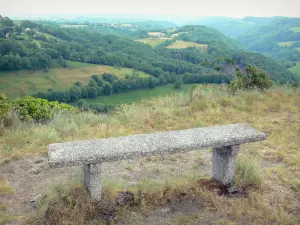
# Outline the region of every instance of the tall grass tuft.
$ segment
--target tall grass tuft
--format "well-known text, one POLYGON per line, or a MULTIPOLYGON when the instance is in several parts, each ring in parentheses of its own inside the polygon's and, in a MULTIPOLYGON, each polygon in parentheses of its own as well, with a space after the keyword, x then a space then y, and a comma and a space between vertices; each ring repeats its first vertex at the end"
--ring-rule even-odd
POLYGON ((238 157, 236 165, 235 178, 235 185, 238 187, 246 189, 247 188, 257 188, 261 187, 262 183, 262 173, 258 159, 251 155, 247 154, 240 154, 238 157))

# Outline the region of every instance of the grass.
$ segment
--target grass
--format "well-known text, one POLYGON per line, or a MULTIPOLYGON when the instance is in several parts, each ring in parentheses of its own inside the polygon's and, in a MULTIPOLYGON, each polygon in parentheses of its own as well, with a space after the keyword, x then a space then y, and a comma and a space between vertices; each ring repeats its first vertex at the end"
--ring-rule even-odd
POLYGON ((189 90, 192 86, 192 84, 186 84, 182 85, 181 89, 174 89, 173 84, 169 84, 163 86, 157 87, 153 89, 146 89, 134 90, 129 92, 114 94, 110 96, 100 96, 96 98, 92 99, 85 99, 86 102, 91 103, 101 103, 105 105, 112 105, 114 106, 124 104, 128 104, 156 97, 174 94, 174 93, 178 93, 182 92, 184 93, 189 91, 189 90))
POLYGON ((59 39, 58 38, 54 36, 47 33, 40 32, 36 31, 37 34, 40 35, 45 35, 47 39, 51 38, 55 39, 59 39))
POLYGON ((300 27, 293 27, 289 30, 291 30, 295 32, 300 32, 300 27))
POLYGON ((0 217, 0 224, 14 224, 9 222, 13 222, 17 220, 18 218, 18 216, 10 215, 4 215, 0 217))
POLYGON ((145 44, 151 45, 149 46, 154 47, 155 47, 161 44, 162 43, 163 43, 168 39, 160 39, 148 38, 144 38, 146 39, 142 39, 136 40, 145 44))
POLYGON ((296 64, 297 65, 291 68, 289 68, 289 72, 290 71, 298 75, 299 77, 300 75, 300 61, 297 61, 296 64))
POLYGON ((300 47, 296 47, 295 50, 300 51, 300 47))
POLYGON ((237 161, 236 168, 235 185, 238 187, 242 188, 253 187, 257 188, 261 186, 262 184, 262 172, 260 167, 259 160, 251 155, 244 154, 239 156, 237 161))
MULTIPOLYGON (((49 72, 40 71, 36 71, 33 73, 29 73, 25 70, 6 72, 0 72, 0 92, 5 94, 11 98, 15 97, 19 97, 27 95, 31 95, 40 91, 44 92, 51 88, 55 90, 66 90, 70 87, 77 81, 87 84, 89 79, 94 74, 100 75, 104 73, 113 73, 119 76, 119 77, 123 77, 127 74, 131 75, 134 69, 124 68, 117 68, 110 66, 87 64, 88 63, 74 62, 68 61, 69 68, 53 68, 49 70, 49 72)), ((149 75, 141 71, 137 71, 140 77, 147 77, 151 75, 149 75)))
POLYGON ((167 48, 174 49, 182 49, 190 47, 195 47, 200 49, 204 51, 207 51, 208 45, 206 44, 201 44, 193 42, 179 41, 177 41, 171 44, 172 45, 167 46, 167 48))
MULTIPOLYGON (((299 149, 300 119, 300 90, 287 87, 276 87, 264 92, 253 91, 239 92, 233 95, 226 92, 226 88, 217 87, 208 85, 205 90, 201 85, 191 94, 185 94, 179 93, 174 95, 156 98, 129 105, 123 105, 107 116, 88 113, 79 113, 74 115, 64 114, 58 114, 48 125, 34 124, 21 124, 14 129, 8 129, 0 139, 0 161, 8 160, 17 157, 39 153, 46 153, 48 143, 59 142, 128 135, 215 125, 219 124, 248 123, 267 134, 268 138, 263 142, 254 143, 241 146, 236 173, 236 183, 240 186, 255 186, 259 189, 250 189, 247 197, 230 198, 218 195, 216 191, 198 183, 202 171, 186 170, 186 166, 193 166, 199 163, 199 155, 187 154, 181 154, 179 160, 168 160, 169 155, 164 162, 162 157, 141 160, 134 163, 130 162, 131 170, 112 171, 113 176, 107 175, 113 182, 109 183, 104 178, 104 192, 102 202, 92 205, 81 183, 68 183, 67 187, 51 189, 43 199, 41 205, 40 224, 83 224, 95 220, 97 215, 116 213, 119 224, 152 224, 178 224, 299 224, 300 202, 300 160, 299 149), (136 204, 132 206, 115 207, 113 203, 118 192, 127 190, 135 194, 136 204), (195 213, 185 213, 180 206, 192 202, 197 208, 195 213), (170 207, 175 210, 165 216, 156 216, 162 207, 170 207), (176 176, 169 176, 166 168, 172 163, 177 163, 174 167, 176 176), (137 178, 139 182, 132 186, 126 184, 131 180, 126 175, 130 175, 137 178), (159 173, 152 175, 155 168, 159 168, 159 173), (143 172, 151 165, 150 173, 143 172), (125 176, 123 180, 118 180, 120 176, 125 176), (3 149, 10 149, 9 153, 3 149)), ((114 167, 122 162, 118 162, 114 167)))
POLYGON ((1 177, 0 178, 0 195, 3 194, 12 194, 13 192, 13 190, 10 186, 8 182, 5 178, 1 177))
POLYGON ((278 46, 284 47, 285 46, 289 47, 293 45, 295 42, 296 41, 288 41, 286 42, 277 42, 278 46))

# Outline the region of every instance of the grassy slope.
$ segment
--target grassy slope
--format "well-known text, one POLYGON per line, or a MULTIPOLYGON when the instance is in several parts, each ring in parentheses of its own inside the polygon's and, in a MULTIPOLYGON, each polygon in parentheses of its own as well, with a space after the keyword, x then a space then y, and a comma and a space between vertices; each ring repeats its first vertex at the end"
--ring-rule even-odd
MULTIPOLYGON (((0 138, 0 158, 3 160, 18 156, 22 156, 41 152, 45 153, 49 143, 145 133, 157 131, 181 129, 194 127, 236 123, 248 123, 260 130, 267 133, 268 137, 264 142, 242 145, 240 155, 253 156, 260 160, 263 167, 263 183, 259 190, 252 189, 247 197, 228 198, 224 196, 218 196, 214 190, 207 190, 196 182, 195 173, 199 174, 199 167, 203 161, 200 155, 192 154, 169 155, 162 157, 147 158, 139 163, 128 163, 125 170, 112 172, 121 176, 142 176, 144 181, 136 187, 142 189, 144 198, 140 206, 132 207, 117 207, 118 223, 123 224, 145 224, 152 219, 160 219, 160 224, 299 224, 300 202, 300 157, 299 153, 300 101, 300 91, 283 88, 277 88, 261 93, 255 91, 239 93, 230 96, 223 90, 210 89, 203 92, 200 88, 193 93, 193 101, 190 101, 190 95, 180 95, 160 98, 128 106, 123 106, 107 118, 100 115, 94 115, 90 113, 82 113, 71 116, 58 115, 51 124, 30 126, 20 124, 12 130, 7 130, 0 138), (170 192, 178 196, 185 192, 184 202, 189 202, 196 198, 200 200, 200 209, 195 213, 189 214, 177 212, 170 212, 167 217, 149 217, 157 205, 163 207, 166 202, 170 192), (177 166, 172 169, 176 171, 175 177, 163 176, 168 160, 177 162, 177 166), (192 162, 196 170, 186 171, 181 168, 188 162, 192 162), (152 176, 145 176, 144 172, 150 162, 153 168, 152 176), (161 182, 153 183, 157 176, 153 174, 160 174, 161 182), (190 179, 182 175, 190 171, 190 179), (164 159, 166 163, 159 163, 164 159), (169 185, 163 186, 166 181, 169 185)), ((81 185, 68 185, 65 192, 61 192, 62 188, 56 188, 59 192, 54 191, 45 198, 53 198, 44 202, 44 207, 53 209, 42 215, 48 216, 43 224, 62 224, 62 220, 67 224, 81 224, 85 221, 91 221, 97 210, 89 201, 84 190, 81 185), (58 198, 66 195, 70 197, 58 198)), ((104 183, 104 189, 116 194, 120 190, 131 190, 137 194, 139 189, 131 189, 130 184, 121 184, 111 176, 113 183, 104 183)), ((173 204, 180 204, 175 197, 173 204)))
POLYGON ((172 45, 167 46, 167 48, 174 49, 179 49, 191 47, 195 47, 200 49, 204 51, 207 51, 208 45, 206 44, 201 44, 193 42, 179 41, 177 41, 171 44, 172 45))
POLYGON ((300 77, 300 61, 299 61, 295 64, 297 65, 291 68, 289 68, 289 72, 290 71, 296 74, 300 77))
POLYGON ((116 94, 114 94, 110 96, 100 96, 96 98, 92 99, 86 99, 84 100, 90 103, 102 103, 105 105, 114 105, 127 104, 155 97, 163 96, 168 95, 175 93, 186 92, 192 87, 192 84, 186 84, 182 85, 181 89, 174 89, 173 84, 169 84, 164 86, 153 88, 155 89, 147 89, 135 90, 128 92, 116 94))
MULTIPOLYGON (((57 90, 67 90, 73 84, 77 81, 79 81, 83 83, 87 83, 90 78, 93 74, 113 73, 121 77, 127 74, 131 75, 133 70, 128 68, 120 68, 120 69, 109 66, 86 64, 88 63, 74 62, 68 61, 69 68, 54 68, 49 70, 49 72, 39 71, 29 74, 26 70, 7 72, 0 72, 0 93, 4 93, 9 97, 16 97, 34 94, 40 91, 46 91, 50 88, 57 90)), ((142 72, 138 72, 140 76, 144 77, 151 76, 142 72)))
POLYGON ((166 41, 166 39, 157 39, 148 38, 144 39, 140 39, 135 41, 143 42, 142 43, 150 45, 151 47, 155 47, 162 43, 166 41))

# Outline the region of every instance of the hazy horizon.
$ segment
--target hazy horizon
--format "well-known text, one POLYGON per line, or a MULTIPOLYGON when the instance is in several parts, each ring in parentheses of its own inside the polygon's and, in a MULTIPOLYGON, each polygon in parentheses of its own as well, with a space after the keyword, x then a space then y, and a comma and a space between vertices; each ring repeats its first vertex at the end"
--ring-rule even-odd
POLYGON ((5 16, 14 17, 63 15, 68 16, 74 15, 78 16, 82 15, 99 16, 99 17, 113 15, 117 16, 123 15, 135 17, 148 17, 155 16, 154 20, 158 18, 185 17, 196 17, 219 16, 235 17, 239 18, 248 16, 265 17, 277 16, 300 17, 299 9, 300 3, 297 3, 293 0, 277 0, 274 5, 274 1, 268 0, 263 1, 255 0, 246 3, 236 0, 219 1, 215 0, 206 1, 188 0, 181 2, 174 3, 174 1, 166 0, 167 1, 152 0, 151 2, 147 1, 142 1, 130 0, 119 2, 121 1, 115 0, 106 1, 88 0, 80 3, 69 0, 55 0, 45 3, 35 0, 28 0, 21 2, 18 0, 11 0, 8 2, 0 2, 1 15, 5 16))

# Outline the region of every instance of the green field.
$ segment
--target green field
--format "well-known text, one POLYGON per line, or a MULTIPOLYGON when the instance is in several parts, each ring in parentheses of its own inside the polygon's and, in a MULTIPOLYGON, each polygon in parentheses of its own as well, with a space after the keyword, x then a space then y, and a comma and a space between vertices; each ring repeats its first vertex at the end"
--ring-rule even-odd
POLYGON ((296 27, 291 27, 293 28, 289 29, 295 32, 300 32, 300 26, 296 27))
POLYGON ((142 39, 136 40, 145 44, 147 44, 151 46, 151 47, 155 47, 162 43, 166 41, 168 39, 159 39, 149 38, 145 38, 147 39, 142 39))
POLYGON ((186 84, 182 85, 181 89, 174 89, 174 85, 172 84, 168 84, 168 85, 157 87, 153 89, 144 89, 134 90, 129 92, 114 94, 110 96, 100 96, 96 98, 92 99, 85 99, 86 102, 94 104, 97 103, 101 103, 105 105, 114 105, 114 106, 122 104, 128 104, 150 98, 168 95, 170 95, 174 93, 184 92, 188 92, 190 88, 191 88, 193 84, 186 84))
POLYGON ((167 48, 172 49, 182 49, 190 47, 194 47, 198 48, 203 51, 207 51, 208 45, 206 44, 201 44, 193 42, 181 41, 177 41, 171 44, 172 45, 167 46, 167 48))
POLYGON ((296 47, 295 50, 300 51, 300 47, 296 47))
POLYGON ((285 46, 289 47, 293 45, 294 42, 295 44, 295 41, 289 41, 285 42, 277 42, 278 46, 283 47, 285 46))
POLYGON ((291 68, 289 68, 289 72, 290 71, 296 74, 300 77, 300 61, 299 61, 295 64, 297 65, 291 68))
MULTIPOLYGON (((76 81, 80 81, 84 84, 86 84, 92 75, 96 74, 100 75, 104 73, 112 73, 120 77, 123 77, 127 74, 131 75, 134 69, 124 68, 117 68, 110 66, 87 64, 88 63, 74 62, 68 61, 68 68, 55 68, 48 70, 50 72, 38 71, 31 73, 25 70, 5 72, 0 72, 0 93, 4 93, 9 97, 19 97, 27 95, 31 95, 36 93, 40 91, 44 92, 51 88, 54 90, 66 90, 73 85, 76 81)), ((146 77, 150 76, 150 75, 140 71, 136 72, 142 77, 146 77)))

